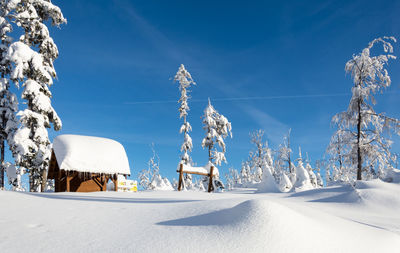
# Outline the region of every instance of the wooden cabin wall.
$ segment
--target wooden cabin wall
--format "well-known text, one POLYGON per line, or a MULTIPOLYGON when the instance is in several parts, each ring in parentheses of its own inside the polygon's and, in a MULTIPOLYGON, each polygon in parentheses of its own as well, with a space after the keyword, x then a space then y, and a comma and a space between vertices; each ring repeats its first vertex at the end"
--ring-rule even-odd
POLYGON ((67 191, 67 178, 70 177, 70 187, 69 192, 89 192, 102 191, 106 191, 107 183, 111 177, 108 175, 97 175, 99 174, 84 175, 84 173, 71 172, 67 173, 61 169, 60 176, 55 178, 55 192, 63 192, 67 191))

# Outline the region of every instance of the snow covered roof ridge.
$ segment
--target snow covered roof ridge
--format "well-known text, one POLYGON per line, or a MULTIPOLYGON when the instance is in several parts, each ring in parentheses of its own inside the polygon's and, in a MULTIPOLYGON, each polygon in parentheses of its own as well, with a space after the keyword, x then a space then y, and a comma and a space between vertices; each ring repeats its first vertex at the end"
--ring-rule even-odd
POLYGON ((60 170, 95 173, 114 174, 119 174, 130 175, 130 169, 128 159, 124 147, 117 141, 105 138, 79 135, 71 135, 61 135, 55 138, 53 144, 53 148, 60 170))

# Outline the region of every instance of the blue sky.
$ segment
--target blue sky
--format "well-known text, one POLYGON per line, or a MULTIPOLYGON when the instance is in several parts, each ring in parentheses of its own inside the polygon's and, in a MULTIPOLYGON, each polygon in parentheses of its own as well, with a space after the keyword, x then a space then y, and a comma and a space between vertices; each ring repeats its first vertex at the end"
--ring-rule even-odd
MULTIPOLYGON (((193 160, 200 165, 207 161, 207 152, 201 148, 201 140, 204 135, 200 118, 210 96, 215 108, 233 123, 233 139, 226 141, 228 164, 221 166, 224 173, 230 166, 240 170, 240 163, 246 159, 250 148, 249 132, 264 128, 271 147, 276 148, 289 128, 292 128, 292 147, 297 157, 298 146, 308 153, 313 162, 323 156, 333 130, 330 125, 331 117, 336 113, 347 109, 352 85, 350 77, 344 73, 344 66, 354 53, 358 53, 375 37, 392 35, 400 39, 399 1, 177 1, 77 0, 61 1, 53 0, 62 10, 69 23, 58 29, 52 27, 51 32, 61 54, 55 63, 58 79, 52 89, 54 106, 63 121, 63 129, 59 132, 50 131, 51 138, 59 134, 79 134, 106 137, 117 140, 125 146, 130 161, 133 178, 146 166, 151 153, 150 145, 153 141, 161 161, 161 173, 169 178, 176 177, 175 169, 179 159, 179 150, 183 137, 178 132, 181 122, 177 112, 179 94, 178 87, 171 80, 182 62, 198 84, 192 90, 188 120, 193 126, 193 160)), ((400 119, 399 102, 400 87, 399 60, 390 62, 389 70, 393 84, 383 95, 378 96, 376 110, 400 119)), ((400 153, 400 146, 395 143, 394 150, 400 153)), ((398 43, 395 47, 395 55, 400 52, 398 43)))

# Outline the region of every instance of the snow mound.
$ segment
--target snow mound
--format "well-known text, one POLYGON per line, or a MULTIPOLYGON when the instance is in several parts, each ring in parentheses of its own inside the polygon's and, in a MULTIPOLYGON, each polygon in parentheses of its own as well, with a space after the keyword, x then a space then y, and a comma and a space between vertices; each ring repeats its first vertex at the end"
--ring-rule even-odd
POLYGON ((200 215, 158 223, 170 227, 197 227, 198 236, 214 245, 212 249, 223 252, 243 252, 247 250, 254 252, 265 252, 265 248, 270 252, 343 252, 344 248, 348 252, 390 252, 391 247, 400 247, 400 237, 393 233, 365 224, 333 216, 326 213, 309 209, 294 209, 271 200, 263 199, 255 199, 245 201, 231 208, 200 215), (366 240, 366 238, 376 238, 376 240, 366 240), (240 241, 235 241, 234 238, 240 238, 240 241), (226 236, 221 237, 220 232, 226 236))
POLYGON ((398 169, 393 169, 391 170, 387 173, 387 174, 385 178, 385 181, 395 183, 400 183, 400 170, 398 169))
POLYGON ((380 207, 383 207, 395 210, 400 210, 400 184, 388 183, 384 182, 379 179, 368 181, 357 181, 355 187, 359 193, 364 203, 380 207))

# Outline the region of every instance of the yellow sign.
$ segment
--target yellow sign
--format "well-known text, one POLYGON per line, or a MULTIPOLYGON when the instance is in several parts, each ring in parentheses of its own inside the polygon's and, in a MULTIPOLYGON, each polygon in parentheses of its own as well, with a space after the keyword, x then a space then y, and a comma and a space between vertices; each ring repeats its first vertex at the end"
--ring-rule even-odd
POLYGON ((137 192, 137 181, 131 180, 127 180, 127 179, 125 180, 118 180, 118 192, 137 192))

